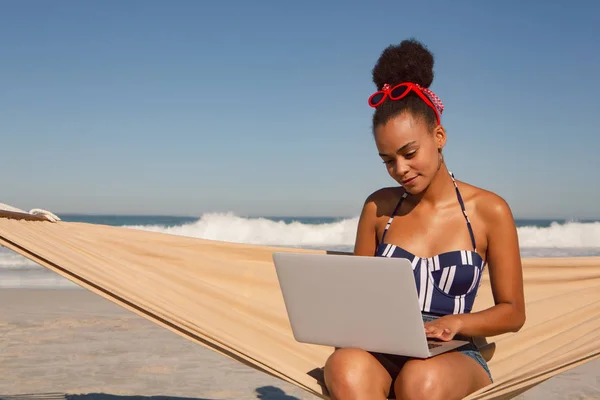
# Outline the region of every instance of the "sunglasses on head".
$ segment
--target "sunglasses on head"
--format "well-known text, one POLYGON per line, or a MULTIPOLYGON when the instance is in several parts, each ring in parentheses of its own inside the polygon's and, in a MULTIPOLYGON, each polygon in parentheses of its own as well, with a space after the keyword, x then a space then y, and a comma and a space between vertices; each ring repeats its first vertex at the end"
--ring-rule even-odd
POLYGON ((428 106, 434 110, 439 125, 440 123, 440 115, 443 111, 443 105, 440 99, 430 90, 412 82, 404 82, 397 85, 392 88, 386 83, 381 90, 375 92, 369 97, 368 102, 371 107, 375 108, 382 104, 386 98, 393 100, 397 100, 401 99, 407 95, 412 91, 418 95, 428 106))

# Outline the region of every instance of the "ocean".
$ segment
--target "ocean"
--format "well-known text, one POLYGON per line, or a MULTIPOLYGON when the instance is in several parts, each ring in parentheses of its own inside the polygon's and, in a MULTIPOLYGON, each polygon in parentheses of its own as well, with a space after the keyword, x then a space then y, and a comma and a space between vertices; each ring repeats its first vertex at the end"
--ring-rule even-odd
MULTIPOLYGON (((63 221, 72 221, 119 226, 186 236, 231 242, 332 250, 345 251, 352 251, 354 242, 358 218, 344 218, 322 217, 317 218, 297 217, 243 217, 230 213, 208 213, 199 217, 103 215, 59 215, 63 221)), ((522 257, 559 257, 600 256, 600 221, 530 220, 516 220, 522 257)), ((0 288, 25 288, 78 289, 79 287, 64 278, 5 248, 0 247, 0 288)))

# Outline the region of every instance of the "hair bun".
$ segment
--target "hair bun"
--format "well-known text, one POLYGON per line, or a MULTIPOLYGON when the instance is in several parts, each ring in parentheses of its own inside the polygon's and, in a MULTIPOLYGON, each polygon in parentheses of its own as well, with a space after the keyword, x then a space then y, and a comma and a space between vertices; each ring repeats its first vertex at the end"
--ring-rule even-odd
POLYGON ((372 71, 373 81, 379 91, 386 83, 393 87, 395 85, 402 82, 413 82, 427 88, 432 84, 434 75, 433 70, 434 62, 434 58, 431 52, 422 44, 414 39, 403 40, 399 45, 388 46, 382 53, 372 71))

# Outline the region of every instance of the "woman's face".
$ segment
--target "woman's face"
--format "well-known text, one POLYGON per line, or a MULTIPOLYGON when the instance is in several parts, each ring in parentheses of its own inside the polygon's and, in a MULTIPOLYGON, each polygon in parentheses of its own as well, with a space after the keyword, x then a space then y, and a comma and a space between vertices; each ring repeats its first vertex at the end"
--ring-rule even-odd
POLYGON ((408 193, 417 194, 425 190, 434 178, 441 164, 441 151, 446 139, 445 132, 441 126, 437 126, 432 132, 423 118, 415 117, 409 112, 404 112, 375 128, 375 138, 376 146, 390 176, 405 188, 408 193))

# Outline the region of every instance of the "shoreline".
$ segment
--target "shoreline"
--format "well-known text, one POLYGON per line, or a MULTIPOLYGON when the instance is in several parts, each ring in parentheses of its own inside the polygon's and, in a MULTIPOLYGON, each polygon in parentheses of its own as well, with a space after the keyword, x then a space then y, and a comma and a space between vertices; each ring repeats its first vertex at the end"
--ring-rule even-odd
MULTIPOLYGON (((76 400, 135 400, 157 396, 190 400, 254 399, 275 400, 313 400, 317 398, 292 385, 246 366, 185 339, 87 290, 59 289, 13 289, 1 288, 0 293, 1 314, 0 321, 1 350, 4 361, 0 367, 0 398, 20 395, 19 399, 40 398, 49 395, 76 400)), ((559 375, 517 397, 517 400, 600 399, 600 360, 596 360, 559 375)))

